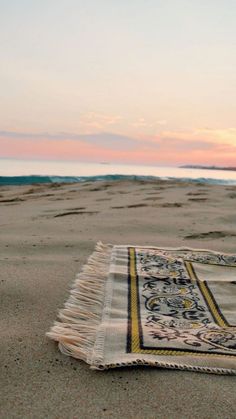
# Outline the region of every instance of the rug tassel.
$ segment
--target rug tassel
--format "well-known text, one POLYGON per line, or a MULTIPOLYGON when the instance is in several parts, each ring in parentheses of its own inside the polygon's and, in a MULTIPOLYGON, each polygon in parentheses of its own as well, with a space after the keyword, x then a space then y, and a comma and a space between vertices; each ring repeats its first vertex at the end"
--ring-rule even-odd
POLYGON ((87 264, 83 267, 82 271, 77 277, 71 289, 69 299, 65 302, 64 307, 58 314, 60 321, 56 321, 50 331, 46 335, 50 338, 58 342, 59 349, 63 354, 77 358, 88 362, 91 356, 94 346, 98 327, 101 321, 103 307, 105 286, 109 271, 110 259, 111 255, 112 245, 108 245, 98 242, 94 252, 89 258, 87 264))

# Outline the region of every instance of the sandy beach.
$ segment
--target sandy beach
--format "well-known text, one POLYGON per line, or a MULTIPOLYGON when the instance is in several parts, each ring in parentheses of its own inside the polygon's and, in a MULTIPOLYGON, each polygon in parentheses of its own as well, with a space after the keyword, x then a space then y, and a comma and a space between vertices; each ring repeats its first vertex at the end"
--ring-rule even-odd
POLYGON ((218 251, 236 253, 236 186, 222 186, 172 181, 118 181, 104 182, 1 187, 0 191, 1 303, 1 384, 0 417, 4 419, 13 418, 54 418, 63 419, 82 418, 136 418, 155 419, 221 418, 234 419, 236 415, 235 377, 150 368, 125 368, 101 372, 93 371, 83 362, 64 356, 59 352, 56 344, 45 336, 68 295, 69 288, 99 240, 105 243, 204 248, 218 251))

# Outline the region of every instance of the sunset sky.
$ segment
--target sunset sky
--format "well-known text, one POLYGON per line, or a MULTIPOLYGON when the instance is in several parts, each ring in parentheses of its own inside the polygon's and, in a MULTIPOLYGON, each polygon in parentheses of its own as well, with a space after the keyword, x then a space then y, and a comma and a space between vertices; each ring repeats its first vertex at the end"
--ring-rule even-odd
POLYGON ((63 160, 168 165, 178 165, 188 163, 236 166, 236 0, 40 0, 13 0, 8 2, 0 0, 0 158, 11 158, 63 160))

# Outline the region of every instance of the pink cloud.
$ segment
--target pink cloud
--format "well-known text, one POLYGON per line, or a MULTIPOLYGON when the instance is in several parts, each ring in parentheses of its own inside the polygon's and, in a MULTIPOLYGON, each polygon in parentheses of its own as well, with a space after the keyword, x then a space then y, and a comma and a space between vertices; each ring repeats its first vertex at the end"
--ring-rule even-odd
POLYGON ((236 157, 236 147, 231 144, 215 142, 203 138, 190 138, 185 135, 179 135, 175 136, 175 133, 166 133, 157 137, 142 139, 135 139, 120 135, 110 134, 96 134, 94 141, 92 136, 84 136, 72 134, 58 134, 58 139, 56 134, 51 135, 47 134, 28 134, 5 132, 0 133, 0 157, 49 159, 56 160, 72 160, 97 162, 106 160, 107 161, 123 163, 152 164, 156 165, 161 164, 172 164, 177 165, 189 163, 193 164, 218 165, 226 166, 235 165, 236 157))

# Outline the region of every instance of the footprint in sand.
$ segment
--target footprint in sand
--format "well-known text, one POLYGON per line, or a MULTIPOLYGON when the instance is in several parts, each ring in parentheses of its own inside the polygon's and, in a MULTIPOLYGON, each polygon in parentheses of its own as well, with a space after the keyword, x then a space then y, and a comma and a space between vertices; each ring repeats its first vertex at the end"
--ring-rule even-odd
POLYGON ((47 194, 37 195, 37 199, 38 198, 50 197, 55 196, 54 194, 50 193, 47 194))
POLYGON ((198 182, 194 183, 194 186, 199 187, 199 186, 204 188, 208 188, 210 187, 206 184, 201 182, 198 182))
POLYGON ((135 208, 146 207, 149 205, 141 203, 139 204, 131 204, 126 207, 128 208, 135 208))
POLYGON ((216 231, 209 231, 211 232, 201 233, 197 233, 185 236, 184 239, 214 239, 218 238, 235 237, 236 235, 236 231, 234 234, 234 232, 216 231))
POLYGON ((163 199, 163 197, 157 196, 154 196, 150 197, 144 198, 144 201, 153 201, 163 199))
POLYGON ((234 191, 235 193, 236 189, 236 186, 229 186, 231 187, 226 187, 226 190, 230 191, 234 191))
POLYGON ((93 192, 96 191, 102 191, 106 190, 113 185, 109 184, 104 184, 106 185, 102 185, 99 187, 95 187, 88 190, 91 191, 93 192))
POLYGON ((229 193, 231 194, 227 194, 226 196, 232 199, 236 199, 236 193, 229 193))
POLYGON ((86 210, 86 207, 72 207, 67 209, 69 211, 77 211, 86 210))
POLYGON ((17 197, 14 198, 5 199, 1 199, 0 202, 1 203, 13 203, 26 201, 24 199, 17 197))
POLYGON ((208 198, 188 198, 188 201, 203 202, 208 200, 208 198))
POLYGON ((197 192, 190 192, 185 195, 190 196, 196 196, 205 195, 208 193, 204 191, 204 192, 199 191, 197 192))
POLYGON ((160 207, 167 208, 179 208, 183 206, 183 204, 181 203, 175 202, 173 203, 164 203, 160 205, 160 207))
POLYGON ((152 193, 156 193, 156 191, 162 191, 168 188, 169 186, 155 186, 150 189, 148 190, 150 191, 149 193, 147 188, 138 189, 141 191, 147 191, 145 192, 150 194, 152 193))
POLYGON ((114 209, 118 209, 131 208, 135 208, 146 207, 149 205, 141 203, 139 204, 131 204, 127 206, 113 206, 110 208, 114 209))
POLYGON ((62 217, 72 215, 81 215, 86 214, 90 215, 100 213, 97 211, 68 211, 70 212, 66 212, 54 215, 54 218, 62 217))
POLYGON ((66 184, 56 183, 50 183, 52 184, 48 184, 47 187, 50 188, 55 188, 56 189, 61 187, 65 185, 66 184))
POLYGON ((30 188, 30 189, 22 193, 25 195, 32 194, 40 192, 44 192, 45 189, 44 189, 40 187, 33 187, 35 188, 30 188))

